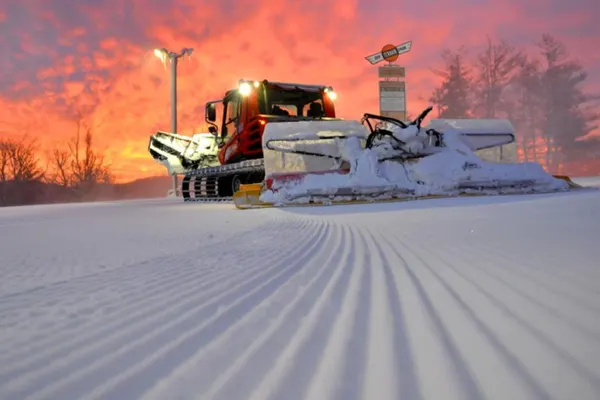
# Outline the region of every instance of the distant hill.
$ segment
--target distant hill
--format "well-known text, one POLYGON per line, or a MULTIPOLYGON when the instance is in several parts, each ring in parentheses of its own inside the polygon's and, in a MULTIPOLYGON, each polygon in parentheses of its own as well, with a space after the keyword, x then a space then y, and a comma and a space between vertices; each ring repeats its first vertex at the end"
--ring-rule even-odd
POLYGON ((154 177, 144 178, 125 183, 112 185, 117 196, 122 199, 147 198, 165 197, 168 191, 172 186, 172 176, 156 176, 154 177))
POLYGON ((84 194, 73 189, 38 181, 28 182, 8 181, 0 182, 0 206, 10 206, 91 201, 102 201, 166 197, 172 183, 172 178, 168 176, 158 176, 140 179, 125 183, 113 184, 101 184, 84 194))

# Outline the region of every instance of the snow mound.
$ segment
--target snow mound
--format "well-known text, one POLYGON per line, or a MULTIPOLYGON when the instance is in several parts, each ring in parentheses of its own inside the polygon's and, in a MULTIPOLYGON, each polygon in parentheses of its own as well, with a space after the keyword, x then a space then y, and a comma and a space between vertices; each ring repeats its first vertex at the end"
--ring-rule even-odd
MULTIPOLYGON (((400 197, 419 197, 437 195, 456 195, 468 193, 483 193, 489 195, 513 193, 544 193, 570 190, 568 183, 547 173, 539 163, 524 163, 514 164, 487 162, 479 158, 461 139, 458 131, 451 129, 444 132, 445 146, 437 153, 405 163, 390 161, 379 162, 382 153, 389 149, 363 149, 358 138, 353 137, 339 142, 340 152, 350 165, 350 172, 346 174, 336 172, 304 175, 301 179, 275 182, 270 190, 265 191, 261 196, 261 201, 278 204, 307 202, 317 197, 344 199, 376 199, 400 197)), ((419 151, 423 141, 419 139, 419 133, 415 127, 415 132, 404 130, 402 139, 410 146, 412 151, 419 151)))

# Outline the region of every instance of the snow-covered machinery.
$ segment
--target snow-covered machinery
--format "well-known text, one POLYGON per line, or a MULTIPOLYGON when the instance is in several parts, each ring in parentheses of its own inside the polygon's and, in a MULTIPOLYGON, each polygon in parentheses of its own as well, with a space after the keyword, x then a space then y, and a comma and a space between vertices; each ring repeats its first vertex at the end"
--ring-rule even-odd
POLYGON ((199 168, 220 165, 217 157, 218 149, 217 142, 214 135, 210 133, 202 133, 194 134, 192 137, 160 131, 159 131, 150 137, 149 146, 148 150, 153 158, 167 167, 169 174, 183 174, 187 171, 199 168))
POLYGON ((336 95, 331 86, 261 81, 240 80, 237 87, 227 91, 222 99, 206 102, 206 122, 210 125, 208 134, 196 135, 192 138, 171 133, 158 132, 150 138, 149 151, 153 158, 167 167, 170 174, 184 174, 180 191, 185 201, 217 201, 230 200, 241 184, 260 183, 264 178, 262 136, 265 127, 279 122, 328 121, 336 120, 334 102, 336 95), (217 115, 216 106, 222 102, 221 114, 217 115), (217 118, 221 122, 217 126, 217 118))
POLYGON ((328 121, 282 122, 267 125, 262 138, 264 157, 265 180, 262 184, 242 185, 234 195, 234 202, 238 208, 270 207, 304 203, 323 204, 462 195, 521 193, 537 193, 569 190, 574 184, 567 178, 549 176, 538 163, 509 164, 485 162, 474 153, 478 150, 506 145, 515 141, 515 131, 510 121, 501 119, 438 119, 422 128, 423 121, 432 108, 428 107, 411 123, 372 114, 365 114, 361 121, 328 121))

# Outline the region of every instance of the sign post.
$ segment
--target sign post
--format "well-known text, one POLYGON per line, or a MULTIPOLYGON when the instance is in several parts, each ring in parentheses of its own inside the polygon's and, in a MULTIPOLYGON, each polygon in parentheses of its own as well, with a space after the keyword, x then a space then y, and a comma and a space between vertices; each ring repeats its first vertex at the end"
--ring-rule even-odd
POLYGON ((380 52, 364 57, 373 65, 385 60, 389 64, 378 67, 379 87, 379 101, 380 115, 394 118, 405 121, 407 117, 406 102, 406 84, 404 80, 406 74, 405 67, 399 66, 392 63, 398 59, 399 55, 410 51, 412 44, 412 40, 397 46, 389 44, 384 46, 380 52))

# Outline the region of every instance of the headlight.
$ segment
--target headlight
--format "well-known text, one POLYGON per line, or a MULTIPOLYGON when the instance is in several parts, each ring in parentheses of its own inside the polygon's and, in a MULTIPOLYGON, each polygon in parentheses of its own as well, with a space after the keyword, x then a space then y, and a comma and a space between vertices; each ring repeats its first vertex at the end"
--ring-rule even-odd
POLYGON ((248 96, 252 91, 252 87, 250 84, 246 82, 242 82, 239 86, 239 91, 242 96, 248 96))
POLYGON ((333 101, 335 101, 337 98, 337 93, 331 89, 328 89, 325 91, 328 97, 333 101))

